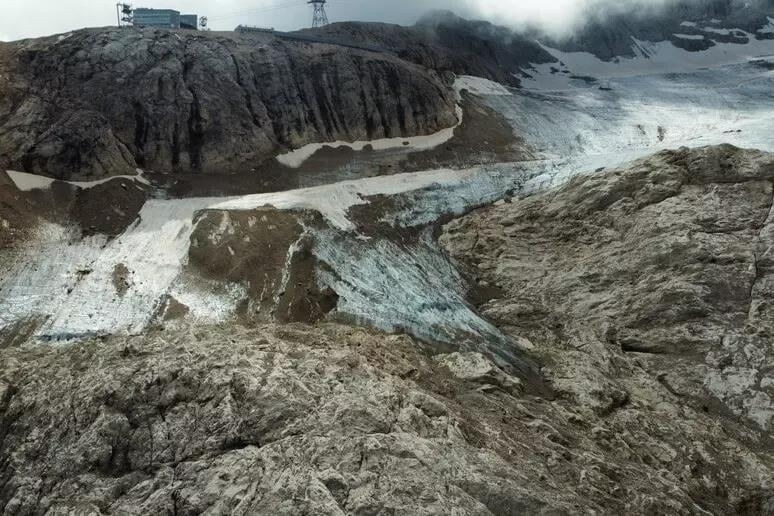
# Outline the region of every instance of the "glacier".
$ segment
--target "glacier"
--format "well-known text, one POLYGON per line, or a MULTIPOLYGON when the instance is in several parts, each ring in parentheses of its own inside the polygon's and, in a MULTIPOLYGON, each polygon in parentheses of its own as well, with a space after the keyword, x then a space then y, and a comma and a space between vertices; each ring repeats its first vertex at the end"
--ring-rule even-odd
MULTIPOLYGON (((690 53, 665 44, 636 43, 642 51, 637 58, 605 63, 583 53, 564 53, 550 49, 563 65, 534 65, 518 90, 475 77, 458 77, 457 88, 467 90, 503 116, 539 157, 529 161, 479 166, 460 170, 444 169, 352 180, 297 190, 223 198, 150 199, 133 225, 115 239, 98 236, 82 238, 70 226, 42 225, 0 279, 0 334, 30 321, 39 340, 67 340, 86 335, 141 332, 156 322, 164 299, 171 295, 192 308, 188 317, 213 323, 233 318, 246 290, 235 284, 208 290, 192 284, 185 270, 190 240, 199 213, 207 210, 242 211, 269 205, 282 210, 320 212, 327 226, 305 229, 313 237, 315 258, 326 265, 317 280, 339 296, 335 315, 389 331, 406 331, 423 340, 470 350, 483 350, 503 364, 512 360, 519 344, 505 341, 496 328, 478 316, 466 299, 466 280, 434 242, 431 227, 447 218, 510 196, 524 196, 555 186, 579 174, 617 166, 662 149, 723 143, 774 151, 774 40, 754 40, 748 45, 733 45, 728 51, 722 44, 702 53, 690 53), (370 225, 352 218, 353 207, 366 207, 378 197, 392 202, 370 225), (113 270, 120 264, 131 271, 130 289, 120 294, 112 285, 113 270), (384 228, 415 231, 416 238, 407 244, 384 228)), ((11 173, 21 190, 49 187, 51 182, 11 173)), ((303 160, 324 144, 315 144, 284 158, 292 165, 303 160)), ((452 133, 430 137, 431 143, 444 142, 452 133)))

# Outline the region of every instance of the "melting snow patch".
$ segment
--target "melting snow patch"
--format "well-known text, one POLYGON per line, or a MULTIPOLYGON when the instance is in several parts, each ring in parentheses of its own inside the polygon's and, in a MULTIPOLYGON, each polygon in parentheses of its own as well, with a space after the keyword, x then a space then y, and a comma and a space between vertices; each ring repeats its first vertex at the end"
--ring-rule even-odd
POLYGON ((210 208, 218 210, 248 210, 263 206, 270 205, 278 209, 311 209, 319 212, 335 227, 344 230, 352 230, 356 228, 347 217, 348 210, 353 206, 368 203, 365 197, 377 195, 392 195, 426 187, 433 184, 441 185, 455 183, 474 173, 479 169, 472 169, 459 171, 440 169, 440 170, 381 176, 283 192, 249 195, 214 204, 210 208))
POLYGON ((188 315, 200 323, 220 323, 235 313, 239 304, 248 294, 246 289, 242 284, 230 283, 219 286, 219 290, 189 285, 184 282, 176 282, 170 292, 170 296, 189 309, 188 315))
POLYGON ((504 86, 498 83, 482 78, 471 76, 461 76, 456 79, 455 86, 458 90, 466 89, 472 93, 478 95, 511 95, 511 92, 504 86))
MULTIPOLYGON (((49 189, 53 183, 60 180, 44 176, 22 172, 8 170, 7 173, 18 189, 22 191, 30 191, 36 189, 49 189)), ((142 170, 137 169, 137 175, 133 176, 126 175, 112 176, 92 181, 60 181, 82 189, 88 189, 107 182, 118 179, 125 179, 135 181, 143 184, 150 185, 149 181, 142 176, 142 170)))
POLYGON ((712 27, 703 27, 701 30, 705 32, 713 33, 723 35, 728 35, 732 32, 728 29, 720 29, 712 27))
POLYGON ((457 124, 430 135, 408 137, 388 138, 350 142, 339 141, 323 143, 313 143, 281 155, 276 158, 281 164, 293 168, 297 168, 318 151, 326 147, 335 148, 346 147, 356 151, 361 151, 367 147, 377 150, 384 150, 396 148, 409 148, 415 150, 424 150, 434 148, 446 142, 452 138, 455 130, 462 122, 463 113, 461 107, 456 106, 457 124))
POLYGON ((122 235, 112 240, 100 236, 78 239, 73 230, 50 224, 41 229, 36 243, 20 258, 15 272, 8 275, 2 283, 2 296, 0 300, 0 327, 29 317, 44 316, 48 318, 39 331, 40 336, 56 339, 77 335, 114 333, 118 331, 138 332, 143 330, 151 320, 161 295, 166 293, 177 277, 187 256, 194 212, 207 206, 207 199, 148 201, 142 209, 137 222, 122 235), (113 286, 114 272, 119 263, 131 272, 135 280, 131 288, 121 296, 113 286))
POLYGON ((680 39, 691 40, 703 40, 705 36, 701 35, 697 35, 679 34, 674 34, 675 37, 680 39))
MULTIPOLYGON (((619 58, 612 61, 604 61, 589 52, 564 52, 544 45, 540 46, 554 57, 565 64, 569 70, 600 78, 628 77, 662 73, 685 73, 707 68, 717 68, 721 66, 746 62, 750 57, 771 54, 774 50, 774 40, 757 40, 752 34, 734 30, 741 37, 747 37, 749 43, 717 43, 708 49, 700 51, 688 51, 675 46, 671 41, 652 42, 633 39, 632 49, 636 57, 631 58, 619 58)), ((529 71, 533 78, 524 78, 523 86, 534 89, 558 89, 553 82, 548 81, 547 66, 533 65, 535 72, 529 71)), ((675 35, 697 40, 704 37, 697 35, 675 35)))
POLYGON ((19 190, 24 191, 30 191, 36 189, 47 189, 54 183, 55 179, 43 176, 8 170, 6 172, 19 190))

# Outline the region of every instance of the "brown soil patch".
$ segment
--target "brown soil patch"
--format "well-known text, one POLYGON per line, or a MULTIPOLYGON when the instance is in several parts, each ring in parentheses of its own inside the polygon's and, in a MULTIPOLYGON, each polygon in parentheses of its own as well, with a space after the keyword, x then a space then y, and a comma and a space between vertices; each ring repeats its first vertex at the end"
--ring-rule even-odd
POLYGON ((131 286, 130 276, 131 272, 122 262, 114 266, 112 277, 112 282, 117 294, 121 297, 123 297, 131 286))
POLYGON ((189 254, 189 267, 193 267, 203 278, 222 282, 241 283, 247 286, 249 301, 242 314, 250 321, 313 322, 321 319, 336 306, 335 293, 318 290, 315 273, 316 261, 311 251, 312 242, 304 234, 299 219, 301 213, 266 207, 247 211, 225 211, 209 210, 201 213, 191 239, 189 254))
POLYGON ((103 234, 114 237, 120 234, 135 221, 148 196, 148 187, 134 181, 118 178, 88 189, 78 190, 73 201, 70 213, 73 220, 81 226, 84 236, 96 234, 103 234))
POLYGON ((264 165, 252 163, 245 164, 237 170, 229 172, 225 171, 220 174, 203 174, 181 173, 167 174, 148 172, 144 174, 151 182, 166 191, 168 196, 172 198, 214 197, 240 195, 281 191, 297 188, 299 183, 295 176, 272 159, 275 165, 268 163, 264 165))
POLYGON ((80 189, 62 181, 54 181, 50 188, 27 191, 19 191, 5 172, 0 172, 0 248, 7 248, 21 241, 29 235, 30 231, 39 221, 43 220, 58 224, 74 223, 79 224, 84 235, 103 234, 110 236, 116 236, 122 233, 137 217, 149 194, 150 187, 125 179, 115 179, 88 189, 80 189))
POLYGON ((4 269, 13 263, 17 254, 26 242, 34 235, 35 229, 40 223, 45 221, 59 223, 68 220, 68 212, 73 196, 73 188, 63 183, 55 183, 50 189, 42 190, 35 190, 28 192, 19 191, 5 172, 0 172, 0 275, 8 271, 4 269))
POLYGON ((170 321, 182 319, 186 317, 190 311, 190 308, 173 297, 171 296, 166 296, 159 312, 163 321, 170 321))
POLYGON ((316 270, 318 263, 316 258, 312 252, 312 242, 304 241, 301 248, 294 253, 291 259, 290 268, 291 273, 285 286, 285 291, 280 295, 276 313, 277 320, 281 322, 315 322, 322 319, 329 313, 336 308, 338 301, 338 295, 328 287, 321 291, 316 283, 316 270))

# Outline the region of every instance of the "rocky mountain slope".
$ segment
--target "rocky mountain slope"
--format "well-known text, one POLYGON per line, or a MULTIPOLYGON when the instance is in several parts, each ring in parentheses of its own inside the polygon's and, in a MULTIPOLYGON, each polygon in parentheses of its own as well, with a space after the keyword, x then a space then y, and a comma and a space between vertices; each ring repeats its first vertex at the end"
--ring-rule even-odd
POLYGON ((456 125, 455 96, 449 83, 433 72, 390 55, 337 46, 282 40, 272 36, 142 30, 92 29, 61 36, 4 45, 0 57, 0 91, 5 92, 0 107, 0 167, 70 179, 133 173, 136 167, 162 172, 187 171, 211 173, 244 169, 286 150, 316 141, 360 140, 428 134, 456 125))
POLYGON ((774 427, 774 403, 771 376, 774 359, 768 336, 771 331, 770 299, 774 162, 770 154, 722 146, 694 150, 664 151, 629 168, 578 178, 561 190, 482 211, 449 225, 442 240, 451 254, 474 271, 478 280, 497 292, 479 308, 503 330, 537 341, 565 341, 569 356, 589 358, 584 368, 600 368, 600 384, 585 384, 574 376, 579 364, 555 363, 564 386, 604 411, 617 401, 610 374, 620 356, 631 355, 665 385, 707 413, 733 414, 746 420, 746 425, 768 432, 774 427))
POLYGON ((601 2, 589 4, 588 22, 570 35, 545 39, 548 44, 566 51, 590 52, 604 61, 636 56, 634 41, 655 42, 668 41, 680 48, 693 51, 705 50, 719 43, 730 43, 745 44, 751 39, 763 40, 774 39, 774 31, 767 29, 774 15, 774 0, 675 0, 654 5, 644 2, 618 7, 601 2))
POLYGON ((544 64, 553 71, 591 80, 581 69, 568 70, 560 52, 589 52, 608 62, 652 52, 642 45, 668 41, 677 48, 699 52, 727 42, 739 45, 772 38, 772 0, 745 1, 725 0, 718 2, 677 2, 664 9, 645 13, 599 12, 585 28, 562 40, 531 30, 517 32, 485 22, 468 21, 441 11, 425 18, 412 28, 370 23, 341 23, 284 37, 267 33, 199 33, 180 31, 93 29, 52 37, 0 45, 0 167, 66 179, 80 179, 134 173, 136 167, 157 172, 194 173, 235 172, 254 169, 279 154, 314 142, 357 141, 431 134, 458 124, 452 74, 480 76, 516 87, 544 64))
POLYGON ((774 509, 774 480, 771 321, 769 311, 771 214, 774 155, 720 145, 696 150, 665 151, 622 168, 581 176, 558 189, 480 209, 446 225, 440 241, 476 285, 475 307, 503 331, 520 340, 525 353, 539 364, 550 391, 536 393, 477 353, 445 353, 410 338, 327 324, 244 327, 170 327, 134 337, 113 337, 60 347, 10 347, 0 351, 0 505, 8 514, 83 513, 358 514, 387 511, 405 514, 545 514, 591 512, 606 514, 770 514, 774 509))
POLYGON ((413 27, 348 23, 297 33, 207 33, 94 29, 0 46, 0 514, 774 514, 774 355, 771 312, 774 184, 772 32, 767 0, 671 2, 667 14, 592 24, 593 38, 540 45, 540 37, 438 13, 413 27))
POLYGON ((357 42, 382 48, 408 61, 416 63, 431 69, 450 71, 459 75, 470 75, 487 78, 506 85, 517 86, 521 83, 513 71, 529 67, 533 64, 556 62, 555 58, 540 46, 533 34, 524 35, 507 28, 484 21, 472 21, 461 18, 450 12, 441 11, 425 15, 415 26, 405 27, 385 24, 352 22, 331 24, 317 29, 309 29, 301 33, 357 42))

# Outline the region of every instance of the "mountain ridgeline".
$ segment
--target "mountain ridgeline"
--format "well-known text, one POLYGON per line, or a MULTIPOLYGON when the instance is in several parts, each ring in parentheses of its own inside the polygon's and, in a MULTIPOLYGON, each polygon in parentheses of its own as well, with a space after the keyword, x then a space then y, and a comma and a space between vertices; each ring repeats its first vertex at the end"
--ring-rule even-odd
POLYGON ((16 169, 68 179, 132 173, 136 167, 160 171, 220 172, 261 161, 286 150, 317 141, 356 140, 428 134, 456 124, 455 96, 449 82, 434 72, 388 55, 326 45, 281 40, 272 36, 207 33, 162 30, 96 29, 79 31, 64 37, 25 41, 5 47, 0 66, 9 98, 0 105, 0 168, 16 169))
POLYGON ((177 31, 146 29, 89 29, 52 37, 0 45, 0 167, 66 179, 81 179, 133 173, 136 168, 173 173, 213 173, 251 170, 281 153, 311 143, 425 135, 456 125, 454 75, 475 75, 517 88, 535 64, 558 62, 544 45, 566 51, 587 51, 605 60, 634 56, 633 41, 669 41, 687 51, 705 50, 718 43, 747 43, 751 38, 771 39, 774 35, 769 26, 774 1, 703 0, 674 2, 656 12, 597 12, 572 36, 558 40, 528 28, 518 32, 486 22, 465 20, 445 11, 430 14, 411 27, 371 23, 339 23, 293 34, 177 31))
POLYGON ((763 29, 770 23, 769 17, 774 17, 774 0, 677 0, 655 7, 644 2, 619 8, 611 12, 609 6, 600 4, 593 8, 585 25, 570 35, 545 39, 548 45, 567 51, 587 51, 604 60, 611 60, 622 57, 634 57, 633 40, 653 42, 669 41, 675 46, 691 51, 705 50, 719 43, 729 43, 746 44, 751 39, 774 39, 774 32, 763 29), (675 33, 689 37, 676 37, 675 33))

